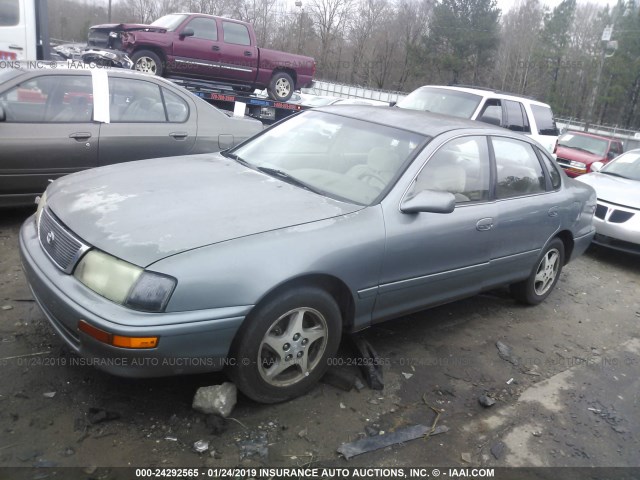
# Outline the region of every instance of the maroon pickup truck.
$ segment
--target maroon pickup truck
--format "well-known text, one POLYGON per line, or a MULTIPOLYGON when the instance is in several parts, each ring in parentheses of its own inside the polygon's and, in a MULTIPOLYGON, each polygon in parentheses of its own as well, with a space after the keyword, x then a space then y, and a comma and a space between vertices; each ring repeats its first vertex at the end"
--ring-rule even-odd
POLYGON ((102 48, 120 50, 130 56, 136 70, 163 76, 179 76, 210 80, 230 85, 239 90, 267 89, 272 98, 279 101, 287 101, 295 90, 311 85, 315 69, 314 58, 256 47, 255 33, 251 24, 231 19, 201 14, 184 14, 165 15, 149 25, 131 24, 110 24, 91 27, 88 40, 89 49, 102 48))

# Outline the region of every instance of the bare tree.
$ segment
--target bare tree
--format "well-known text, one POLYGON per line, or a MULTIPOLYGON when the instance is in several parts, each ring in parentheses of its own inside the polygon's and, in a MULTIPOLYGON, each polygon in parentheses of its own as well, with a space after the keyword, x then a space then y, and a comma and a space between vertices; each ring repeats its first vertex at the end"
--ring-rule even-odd
POLYGON ((339 33, 344 31, 344 27, 353 5, 353 0, 310 0, 308 7, 316 29, 316 32, 320 40, 320 56, 319 69, 324 73, 330 72, 329 58, 333 44, 339 38, 339 33))

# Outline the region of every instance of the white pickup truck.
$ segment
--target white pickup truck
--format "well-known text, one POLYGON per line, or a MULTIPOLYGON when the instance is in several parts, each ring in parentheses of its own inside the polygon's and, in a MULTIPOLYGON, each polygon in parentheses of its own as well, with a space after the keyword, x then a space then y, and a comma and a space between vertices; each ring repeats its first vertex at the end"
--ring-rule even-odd
POLYGON ((47 0, 0 0, 0 67, 12 66, 8 62, 30 60, 44 60, 50 58, 49 35, 47 21, 48 17, 47 0))

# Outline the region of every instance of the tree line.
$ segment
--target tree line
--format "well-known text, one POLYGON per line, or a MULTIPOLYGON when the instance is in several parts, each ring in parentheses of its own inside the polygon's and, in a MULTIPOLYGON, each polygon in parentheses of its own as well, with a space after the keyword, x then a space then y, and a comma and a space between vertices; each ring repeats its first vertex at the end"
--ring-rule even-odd
MULTIPOLYGON (((494 0, 299 0, 294 3, 283 0, 112 0, 111 21, 149 23, 166 13, 192 11, 236 18, 253 23, 261 46, 313 56, 317 62, 317 79, 406 92, 425 84, 465 84, 497 89, 533 97, 551 104, 556 115, 627 128, 640 129, 640 11, 634 0, 620 0, 611 8, 591 3, 577 4, 576 0, 565 0, 550 10, 539 0, 519 0, 506 12, 501 11, 494 0), (610 40, 602 41, 606 26, 613 26, 610 40)), ((107 0, 49 0, 50 30, 54 38, 85 41, 89 25, 108 22, 107 0)))

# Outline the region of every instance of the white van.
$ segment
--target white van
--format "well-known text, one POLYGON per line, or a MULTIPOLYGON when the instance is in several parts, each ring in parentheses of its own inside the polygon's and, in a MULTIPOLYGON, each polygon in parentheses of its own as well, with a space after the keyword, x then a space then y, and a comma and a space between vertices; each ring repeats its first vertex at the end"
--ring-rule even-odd
POLYGON ((552 154, 555 150, 559 132, 556 126, 551 107, 547 104, 526 97, 475 87, 449 86, 422 86, 397 103, 397 107, 438 113, 481 121, 503 127, 526 135, 536 140, 552 154))
POLYGON ((48 10, 47 12, 47 0, 0 0, 0 62, 8 62, 26 60, 40 60, 49 58, 48 10))

